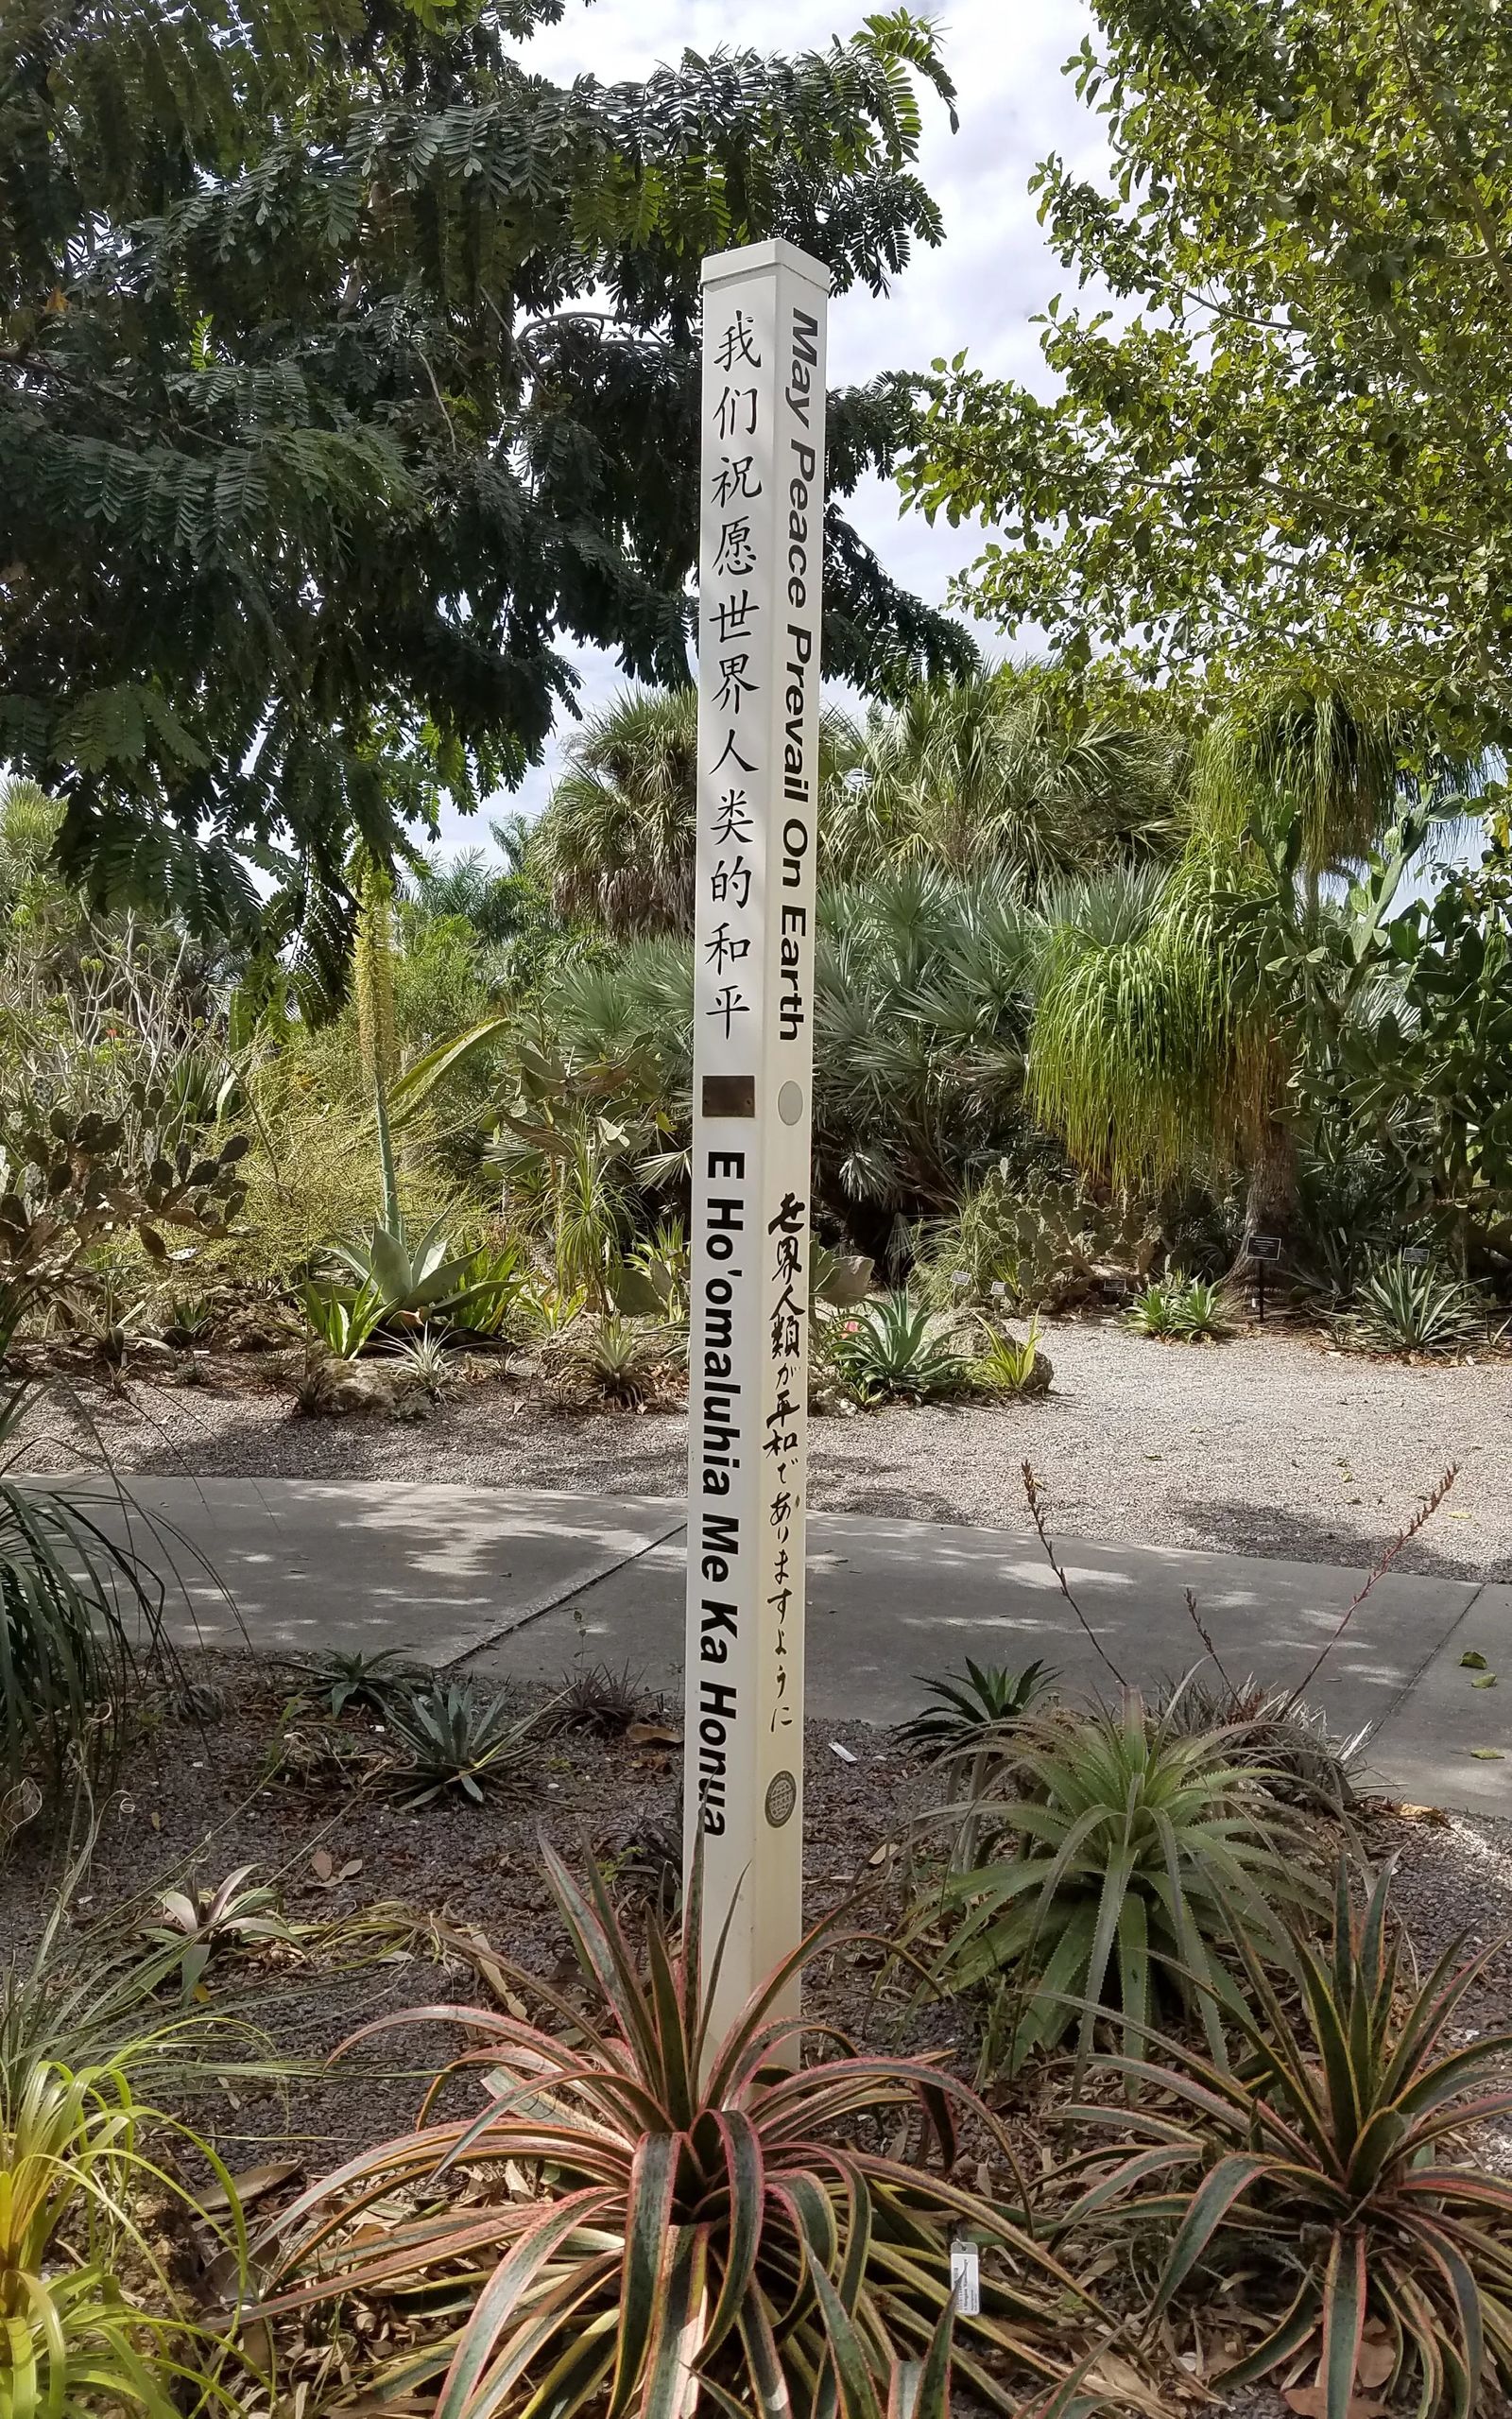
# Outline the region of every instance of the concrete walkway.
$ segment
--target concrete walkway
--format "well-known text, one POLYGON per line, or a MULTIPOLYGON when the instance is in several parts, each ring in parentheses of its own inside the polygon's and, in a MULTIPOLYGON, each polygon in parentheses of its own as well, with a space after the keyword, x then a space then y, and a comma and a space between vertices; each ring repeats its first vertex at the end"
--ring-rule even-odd
MULTIPOLYGON (((169 1616, 179 1640, 292 1655, 325 1648, 404 1648, 432 1666, 553 1681, 579 1655, 630 1665, 653 1686, 671 1688, 680 1675, 684 1524, 680 1503, 455 1486, 266 1479, 132 1479, 132 1499, 172 1529, 153 1559, 172 1557, 180 1584, 169 1616)), ((936 1676, 969 1656, 1015 1667, 1043 1657, 1073 1688, 1112 1685, 1097 1647, 1127 1680, 1148 1688, 1189 1668, 1204 1652, 1184 1602, 1190 1588, 1229 1677, 1289 1685, 1299 1680, 1362 1582, 1364 1573, 1327 1565, 1058 1539, 1057 1547, 1098 1646, 1076 1622, 1030 1532, 816 1514, 809 1529, 808 1710, 820 1719, 892 1722, 919 1705, 918 1673, 936 1676)), ((1391 1574, 1378 1583, 1310 1692, 1342 1731, 1375 1724, 1371 1772, 1404 1798, 1469 1810, 1512 1814, 1512 1586, 1391 1574), (1500 1687, 1477 1689, 1459 1658, 1473 1648, 1503 1676, 1500 1687)), ((119 1529, 121 1512, 102 1497, 102 1517, 119 1529)))

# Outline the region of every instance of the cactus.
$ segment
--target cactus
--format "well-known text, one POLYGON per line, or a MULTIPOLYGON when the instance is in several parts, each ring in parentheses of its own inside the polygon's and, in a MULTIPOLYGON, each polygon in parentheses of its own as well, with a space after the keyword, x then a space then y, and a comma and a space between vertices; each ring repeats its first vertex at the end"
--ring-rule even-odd
POLYGON ((1100 1202, 1073 1180, 1038 1179, 1028 1191, 1016 1190, 1009 1163, 1004 1161, 963 1202, 957 1216, 931 1237, 921 1257, 921 1276, 930 1298, 939 1305, 1001 1306, 1006 1302, 1030 1309, 1059 1309, 1086 1299, 1105 1277, 1140 1280, 1149 1271, 1158 1249, 1158 1234, 1141 1205, 1129 1200, 1100 1202))

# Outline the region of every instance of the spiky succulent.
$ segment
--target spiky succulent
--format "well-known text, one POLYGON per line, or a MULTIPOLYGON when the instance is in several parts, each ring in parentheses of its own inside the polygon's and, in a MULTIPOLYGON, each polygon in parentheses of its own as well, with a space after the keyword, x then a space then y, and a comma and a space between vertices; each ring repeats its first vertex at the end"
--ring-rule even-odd
POLYGON ((720 2413, 835 2408, 848 2419, 873 2419, 902 2360, 937 2366, 940 2320, 951 2305, 950 2237, 968 2232, 982 2246, 981 2313, 956 2317, 955 2366, 976 2398, 1001 2411, 1018 2408, 1001 2372, 1007 2361, 1057 2384, 1066 2365, 1051 2336, 1089 2305, 1051 2255, 1000 2207, 948 2179, 955 2150, 952 2100, 967 2108, 981 2137, 1012 2155, 998 2121, 961 2083, 924 2059, 853 2056, 843 2043, 787 2073, 778 2064, 798 2025, 770 2012, 824 1934, 811 1934, 751 1999, 723 2040, 713 2040, 699 1943, 701 1879, 696 1865, 679 1953, 650 1925, 644 1974, 597 1875, 583 1892, 549 1848, 546 1872, 598 2013, 535 1988, 566 2037, 494 2011, 413 2010, 386 2022, 459 2023, 472 2041, 426 2093, 416 2131, 363 2152, 302 2195, 280 2220, 270 2317, 346 2295, 381 2300, 442 2283, 449 2310, 427 2346, 403 2358, 406 2393, 439 2379, 435 2419, 482 2419, 516 2392, 523 2407, 571 2419, 589 2408, 673 2419, 701 2394, 720 2413), (941 2143, 943 2174, 870 2146, 878 2119, 892 2127, 912 2109, 941 2143), (455 2114, 455 2088, 482 2084, 480 2106, 455 2114))
POLYGON ((387 1707, 388 1727, 406 1758, 398 1777, 404 1804, 417 1808, 454 1789, 475 1804, 482 1804, 489 1791, 518 1782, 531 1758, 536 1718, 517 1715, 505 1692, 487 1701, 467 1685, 438 1683, 434 1688, 391 1700, 387 1707))
POLYGON ((1298 1935, 1288 1957, 1296 1993, 1281 1994, 1246 1939, 1235 1940, 1248 1993, 1224 2010, 1243 2054, 1221 2064, 1162 2037, 1152 2055, 1110 2062, 1141 2093, 1136 2106, 1079 2108, 1067 2114, 1134 2135, 1134 2153, 1099 2178, 1067 2214, 1066 2226, 1080 2226, 1109 2209, 1148 2241, 1151 2226, 1165 2228, 1168 2244, 1152 2314, 1246 2266, 1247 2300, 1269 2296, 1272 2324, 1221 2381, 1231 2391, 1316 2349, 1322 2419, 1348 2419, 1357 2407, 1367 2343, 1373 2386, 1388 2398, 1410 2394, 1420 2419, 1482 2411, 1491 2373, 1512 2383, 1512 2184, 1454 2151, 1456 2137, 1512 2115, 1512 2034, 1465 2036, 1455 2020, 1502 1942, 1463 1961, 1463 1941, 1452 1944, 1420 1984, 1404 1970, 1403 1940, 1389 1923, 1389 1870, 1375 1879, 1363 1910, 1352 1904, 1349 1867, 1339 1864, 1332 1937, 1321 1950, 1298 1935))

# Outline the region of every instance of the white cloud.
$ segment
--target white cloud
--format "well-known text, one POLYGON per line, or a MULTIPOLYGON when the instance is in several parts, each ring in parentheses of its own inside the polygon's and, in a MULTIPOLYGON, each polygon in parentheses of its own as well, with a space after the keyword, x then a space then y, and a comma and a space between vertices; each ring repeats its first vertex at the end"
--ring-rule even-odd
MULTIPOLYGON (((865 380, 888 368, 918 368, 964 349, 985 370, 1041 385, 1044 375, 1032 320, 1063 277, 1046 246, 1026 185, 1036 164, 1052 150, 1092 171, 1101 157, 1098 120, 1079 104, 1061 66, 1079 45, 1091 23, 1081 0, 955 0, 942 13, 944 53, 959 92, 960 131, 952 136, 944 109, 927 93, 919 173, 943 212, 947 238, 936 251, 921 248, 891 294, 880 300, 858 288, 832 305, 829 372, 834 384, 865 380)), ((658 63, 725 45, 791 53, 848 34, 866 13, 865 1, 774 0, 570 0, 564 22, 537 35, 525 48, 529 65, 557 82, 591 73, 603 81, 642 78, 658 63)), ((978 551, 973 534, 899 516, 896 490, 871 478, 851 507, 857 525, 895 576, 934 603, 943 603, 951 576, 978 551)), ((588 710, 613 692, 617 677, 612 659, 573 648, 588 710)), ((548 762, 507 804, 540 809, 553 778, 560 734, 548 762)), ((442 836, 447 846, 480 845, 487 831, 473 821, 448 815, 442 836)))

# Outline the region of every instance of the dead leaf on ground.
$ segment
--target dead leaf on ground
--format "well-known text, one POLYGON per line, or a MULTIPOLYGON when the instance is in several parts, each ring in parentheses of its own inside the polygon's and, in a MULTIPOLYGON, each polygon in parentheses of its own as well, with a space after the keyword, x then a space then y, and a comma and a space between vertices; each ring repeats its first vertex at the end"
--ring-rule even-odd
MULTIPOLYGON (((1280 2398, 1299 2419, 1327 2419, 1328 2396, 1325 2387, 1314 2386, 1287 2389, 1280 2398)), ((1388 2419, 1387 2406, 1373 2396, 1358 2393, 1351 2394, 1348 2408, 1348 2419, 1388 2419)))
POLYGON ((1133 2363, 1117 2352, 1107 2350, 1101 2352, 1088 2378, 1089 2387, 1115 2395, 1122 2401, 1147 2413, 1162 2413, 1167 2407, 1133 2363))
POLYGON ((682 1745, 682 1732, 680 1726, 676 1727, 666 1722, 648 1720, 632 1722, 626 1733, 627 1743, 631 1747, 654 1747, 671 1749, 682 1745))
POLYGON ((1385 1810, 1403 1822, 1450 1828, 1450 1818, 1446 1810, 1438 1806, 1405 1803, 1388 1806, 1385 1810))
POLYGON ((1385 2328, 1373 2324, 1365 2331, 1356 2364, 1357 2381, 1362 2388, 1370 2390, 1383 2386, 1389 2381, 1396 2365, 1396 2349, 1389 2333, 1385 2328))
MULTIPOLYGON (((249 2206, 279 2189, 284 2185, 303 2174, 302 2163, 296 2158, 261 2164, 233 2174, 230 2183, 241 2206, 249 2206)), ((217 2184, 198 2196, 199 2207, 207 2215, 218 2214, 231 2206, 231 2197, 224 2185, 217 2184)))

